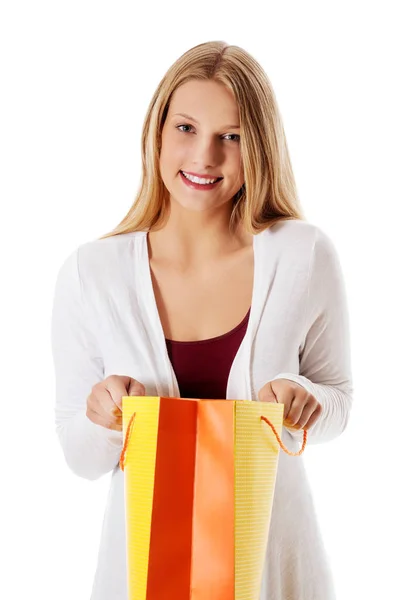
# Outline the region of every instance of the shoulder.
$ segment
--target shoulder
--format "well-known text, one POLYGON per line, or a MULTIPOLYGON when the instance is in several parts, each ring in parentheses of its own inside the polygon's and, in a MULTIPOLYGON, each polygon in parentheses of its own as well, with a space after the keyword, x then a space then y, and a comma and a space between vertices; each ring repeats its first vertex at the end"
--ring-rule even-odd
POLYGON ((100 254, 102 255, 113 254, 119 251, 128 245, 142 238, 147 234, 143 231, 137 231, 139 232, 134 232, 115 235, 105 238, 91 240, 82 244, 77 248, 80 256, 87 257, 95 256, 100 254))
POLYGON ((319 226, 309 222, 298 219, 284 220, 277 222, 269 229, 269 236, 273 243, 293 252, 300 252, 307 255, 311 258, 317 253, 322 255, 327 254, 336 255, 336 250, 333 241, 329 234, 319 226))
POLYGON ((291 219, 287 220, 282 220, 276 223, 262 233, 270 232, 271 238, 280 242, 302 242, 307 244, 312 248, 316 242, 321 243, 328 243, 330 239, 326 232, 320 227, 310 222, 298 219, 291 219))
POLYGON ((79 272, 82 278, 93 277, 97 274, 102 277, 106 277, 114 274, 124 266, 128 255, 134 252, 135 244, 140 243, 145 235, 145 231, 136 232, 121 234, 102 239, 97 239, 86 242, 82 244, 76 249, 79 272))
POLYGON ((140 243, 146 233, 141 231, 112 236, 102 239, 96 239, 85 242, 75 247, 64 259, 59 269, 58 276, 58 280, 65 285, 77 285, 83 282, 93 281, 106 281, 111 277, 118 277, 118 273, 123 273, 128 261, 129 257, 135 254, 134 248, 136 243, 140 243))
POLYGON ((305 221, 295 220, 289 220, 277 223, 271 229, 271 236, 280 248, 279 256, 289 265, 296 264, 296 268, 300 268, 301 263, 308 272, 307 277, 320 286, 320 282, 336 281, 341 278, 342 268, 340 256, 335 244, 330 235, 321 227, 305 221))
POLYGON ((337 268, 339 264, 338 254, 331 238, 321 227, 309 222, 295 219, 297 220, 283 220, 276 223, 269 228, 258 234, 256 242, 259 253, 263 260, 274 263, 285 271, 293 271, 294 265, 296 271, 307 277, 314 271, 321 273, 325 268, 337 268))
POLYGON ((294 255, 298 257, 303 256, 307 258, 311 258, 315 250, 324 249, 329 251, 333 249, 333 244, 331 239, 327 233, 320 227, 312 223, 297 219, 292 219, 288 220, 282 220, 275 223, 272 226, 257 234, 261 245, 265 246, 269 251, 273 247, 279 255, 284 254, 294 255))

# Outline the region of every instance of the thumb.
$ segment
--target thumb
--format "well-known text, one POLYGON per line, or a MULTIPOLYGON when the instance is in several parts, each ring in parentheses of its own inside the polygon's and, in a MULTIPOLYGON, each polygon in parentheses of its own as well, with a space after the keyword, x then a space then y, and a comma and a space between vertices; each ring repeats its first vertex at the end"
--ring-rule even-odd
POLYGON ((270 382, 266 383, 261 389, 258 394, 258 397, 259 401, 264 402, 269 402, 274 403, 278 402, 278 401, 275 394, 273 390, 270 382))
POLYGON ((140 382, 134 379, 131 379, 127 387, 128 396, 144 396, 146 395, 146 391, 144 385, 140 382))

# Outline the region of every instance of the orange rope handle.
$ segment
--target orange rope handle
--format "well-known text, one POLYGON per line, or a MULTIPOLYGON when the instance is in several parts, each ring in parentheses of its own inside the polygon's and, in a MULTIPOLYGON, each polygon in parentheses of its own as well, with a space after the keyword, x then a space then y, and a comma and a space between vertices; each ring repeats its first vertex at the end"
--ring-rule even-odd
POLYGON ((119 464, 122 471, 124 471, 125 465, 125 456, 130 436, 131 430, 132 427, 135 419, 136 413, 135 411, 132 415, 128 424, 127 430, 123 447, 120 457, 120 459, 119 464))
MULTIPOLYGON (((294 453, 290 451, 286 448, 282 442, 276 429, 270 420, 266 416, 261 416, 261 420, 265 421, 272 429, 281 448, 289 455, 294 456, 298 456, 302 454, 305 448, 307 439, 307 430, 304 430, 303 437, 303 443, 301 448, 298 452, 294 453)), ((135 418, 136 416, 136 412, 134 412, 131 417, 128 425, 123 447, 120 457, 120 461, 119 462, 121 470, 124 471, 125 465, 125 458, 126 452, 135 418)))
POLYGON ((307 430, 304 430, 303 437, 303 441, 301 449, 298 452, 294 453, 290 451, 286 448, 282 442, 276 429, 272 423, 267 417, 263 416, 261 416, 261 420, 262 420, 269 424, 273 431, 276 437, 281 448, 289 455, 294 456, 298 456, 302 454, 305 448, 308 434, 307 430))

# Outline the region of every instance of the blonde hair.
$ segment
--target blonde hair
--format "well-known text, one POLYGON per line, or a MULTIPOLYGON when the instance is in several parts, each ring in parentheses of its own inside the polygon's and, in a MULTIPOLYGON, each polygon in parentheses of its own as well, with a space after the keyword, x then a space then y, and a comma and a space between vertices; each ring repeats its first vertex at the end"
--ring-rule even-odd
POLYGON ((222 83, 232 91, 238 106, 240 122, 240 143, 245 183, 234 197, 230 222, 231 232, 240 222, 246 232, 256 234, 281 220, 294 219, 305 220, 298 200, 296 187, 282 121, 272 86, 264 70, 252 56, 240 47, 220 41, 212 41, 197 45, 186 52, 170 67, 155 91, 147 111, 143 126, 141 142, 142 174, 138 192, 133 204, 126 215, 115 229, 99 239, 120 234, 150 229, 160 229, 166 221, 169 195, 161 177, 159 163, 162 129, 165 122, 172 95, 179 86, 190 80, 212 80, 222 83))

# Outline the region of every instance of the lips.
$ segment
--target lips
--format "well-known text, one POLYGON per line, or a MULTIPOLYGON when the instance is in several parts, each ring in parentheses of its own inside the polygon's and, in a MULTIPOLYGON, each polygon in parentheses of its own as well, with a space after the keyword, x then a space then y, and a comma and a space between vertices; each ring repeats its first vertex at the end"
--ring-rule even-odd
POLYGON ((207 192, 207 191, 216 189, 223 178, 217 178, 217 180, 213 183, 206 183, 200 184, 192 181, 187 177, 184 175, 182 171, 179 172, 182 181, 186 187, 203 192, 207 192))
POLYGON ((200 178, 207 179, 216 179, 216 183, 217 182, 223 179, 223 177, 218 177, 208 174, 203 174, 205 175, 198 174, 191 172, 183 172, 181 169, 180 173, 184 175, 186 174, 200 178))

